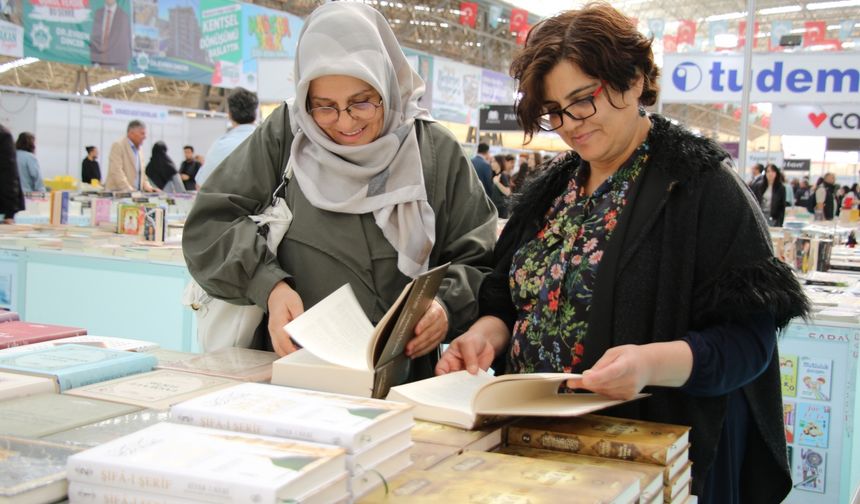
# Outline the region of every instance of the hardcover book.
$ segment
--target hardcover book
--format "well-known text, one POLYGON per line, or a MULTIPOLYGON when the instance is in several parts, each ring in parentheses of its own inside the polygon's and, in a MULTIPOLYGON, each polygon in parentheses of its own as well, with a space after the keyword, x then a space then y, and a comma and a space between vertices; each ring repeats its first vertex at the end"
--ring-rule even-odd
POLYGON ((689 487, 691 480, 692 462, 687 461, 684 465, 682 470, 669 481, 667 483, 664 487, 663 495, 665 500, 671 501, 675 500, 685 487, 689 487))
POLYGON ((506 439, 509 444, 556 450, 595 456, 649 463, 665 466, 687 447, 690 427, 637 420, 591 415, 586 415, 563 420, 539 418, 528 418, 520 419, 508 426, 506 439))
POLYGON ((797 426, 797 443, 806 446, 822 448, 827 448, 829 441, 830 416, 831 412, 830 406, 817 403, 802 403, 798 403, 797 426))
POLYGON ((596 467, 606 467, 621 471, 625 471, 638 476, 640 484, 641 502, 649 502, 656 499, 663 503, 664 471, 662 467, 650 464, 576 454, 571 453, 512 445, 500 447, 499 453, 546 460, 550 460, 580 465, 586 465, 596 467))
POLYGON ((451 458, 435 466, 429 471, 437 473, 447 473, 453 479, 471 475, 532 486, 566 489, 570 492, 592 497, 595 502, 615 502, 626 503, 635 501, 640 494, 639 477, 626 471, 619 471, 606 467, 598 467, 522 457, 490 452, 468 452, 451 458))
POLYGON ((200 355, 200 354, 189 352, 185 352, 160 348, 146 350, 145 352, 156 357, 157 361, 156 369, 169 368, 175 363, 200 355))
POLYGON ((0 411, 0 434, 37 438, 139 410, 137 407, 104 401, 52 393, 48 393, 10 399, 3 402, 0 411))
POLYGON ((156 207, 152 208, 145 208, 144 213, 143 226, 143 230, 142 234, 144 241, 151 242, 158 244, 164 242, 166 237, 166 227, 165 222, 166 212, 166 208, 162 207, 156 207))
MULTIPOLYGON (((18 313, 8 310, 0 309, 0 323, 5 322, 18 321, 19 317, 18 313)), ((8 288, 5 290, 8 291, 8 288)))
POLYGON ((429 469, 443 461, 460 453, 460 449, 454 446, 448 446, 424 442, 415 442, 410 451, 410 459, 412 463, 412 467, 417 470, 425 470, 429 469))
POLYGON ((341 448, 285 439, 168 423, 160 423, 69 457, 68 462, 68 480, 166 495, 177 498, 219 503, 244 502, 261 504, 286 502, 291 499, 300 502, 303 496, 318 491, 320 487, 342 481, 345 473, 345 454, 341 448))
POLYGON ((154 424, 171 420, 168 411, 145 409, 102 420, 41 437, 45 441, 68 445, 83 448, 93 447, 132 433, 154 424))
POLYGON ((155 357, 143 353, 127 352, 75 344, 69 344, 35 351, 15 353, 0 356, 0 370, 52 377, 57 381, 60 391, 152 370, 156 362, 155 357))
POLYGON ((448 264, 444 264, 419 275, 405 287, 397 299, 375 327, 371 325, 349 285, 344 285, 285 326, 291 337, 308 352, 324 362, 315 367, 303 361, 294 366, 295 357, 285 356, 273 365, 273 383, 298 387, 310 387, 332 392, 345 392, 338 386, 364 376, 361 396, 384 399, 391 386, 403 383, 408 376, 410 360, 402 352, 414 333, 415 326, 431 304, 447 270, 448 264), (344 375, 338 374, 342 367, 344 375))
POLYGON ((195 355, 177 362, 168 363, 158 366, 165 369, 172 369, 223 377, 241 381, 268 382, 272 376, 272 363, 278 359, 277 353, 236 347, 230 347, 211 352, 195 355))
POLYGON ((830 401, 832 374, 832 360, 823 358, 802 357, 799 359, 798 378, 798 397, 804 399, 811 399, 825 401, 830 401))
POLYGON ((389 458, 373 466, 359 469, 355 474, 350 477, 349 484, 350 493, 353 501, 359 499, 368 494, 376 488, 383 487, 393 478, 411 466, 410 450, 408 448, 400 451, 389 458))
POLYGON ((797 385, 798 361, 797 356, 791 355, 780 355, 779 363, 782 386, 782 393, 783 397, 796 397, 797 385))
MULTIPOLYGON (((414 416, 418 419, 471 429, 506 416, 536 416, 567 417, 585 414, 625 402, 590 393, 559 393, 559 387, 567 381, 580 375, 565 373, 543 373, 513 374, 494 377, 482 371, 473 376, 466 371, 458 371, 394 387, 388 393, 388 399, 415 405, 414 416)), ((639 393, 636 398, 645 396, 639 393)))
POLYGON ((14 373, 0 372, 0 400, 3 400, 43 393, 51 393, 57 391, 57 387, 54 381, 47 378, 14 373))
POLYGON ((0 356, 25 351, 30 351, 55 347, 62 345, 73 344, 123 351, 127 351, 140 352, 153 350, 158 348, 158 344, 146 341, 133 339, 104 336, 88 335, 81 335, 29 344, 25 346, 11 347, 0 350, 0 356))
POLYGON ((80 451, 74 448, 36 440, 18 438, 7 436, 0 436, 0 487, 0 502, 22 504, 55 502, 65 498, 67 489, 66 464, 69 456, 80 451))
POLYGON ((393 402, 255 383, 243 383, 177 404, 171 408, 171 415, 178 422, 189 424, 291 438, 337 445, 346 448, 348 453, 355 453, 367 448, 389 437, 392 433, 411 428, 413 422, 409 406, 393 402))
POLYGON ((67 390, 67 394, 129 404, 151 409, 166 410, 175 404, 209 392, 235 385, 237 381, 225 378, 172 370, 157 370, 67 390))
POLYGON ((86 334, 86 329, 81 328, 61 326, 49 324, 41 324, 18 321, 12 321, 0 324, 0 349, 15 347, 46 341, 86 334))
POLYGON ((141 234, 143 229, 144 211, 143 206, 136 204, 124 203, 117 206, 117 233, 121 234, 137 236, 141 234))
POLYGON ((482 429, 468 430, 439 423, 416 420, 411 432, 413 441, 448 446, 456 448, 458 453, 464 451, 490 451, 502 444, 502 426, 492 426, 482 429))
POLYGON ((70 191, 52 191, 50 194, 50 217, 49 221, 51 225, 57 225, 68 224, 69 215, 70 191))

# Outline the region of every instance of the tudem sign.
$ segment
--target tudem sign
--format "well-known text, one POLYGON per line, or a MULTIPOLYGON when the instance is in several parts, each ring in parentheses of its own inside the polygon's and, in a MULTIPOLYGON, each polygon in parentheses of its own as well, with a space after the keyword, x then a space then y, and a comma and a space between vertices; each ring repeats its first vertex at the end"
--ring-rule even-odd
MULTIPOLYGON (((752 54, 752 85, 750 99, 752 103, 759 102, 805 104, 857 103, 860 99, 860 57, 856 53, 752 54)), ((663 103, 717 103, 741 101, 743 85, 743 55, 683 54, 665 54, 662 70, 661 92, 663 103)))

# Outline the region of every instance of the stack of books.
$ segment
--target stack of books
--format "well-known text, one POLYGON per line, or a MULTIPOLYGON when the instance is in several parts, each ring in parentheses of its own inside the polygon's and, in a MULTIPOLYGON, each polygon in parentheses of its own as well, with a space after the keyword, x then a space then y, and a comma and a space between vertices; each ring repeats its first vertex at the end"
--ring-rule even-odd
POLYGON ((663 502, 669 504, 686 503, 693 499, 690 493, 692 464, 689 460, 689 427, 595 415, 584 415, 580 417, 562 420, 546 418, 522 418, 506 427, 505 438, 508 446, 535 448, 622 461, 658 466, 662 473, 662 491, 655 495, 643 492, 640 500, 649 504, 663 502))
POLYGON ((466 451, 490 451, 500 447, 502 440, 502 425, 497 425, 474 430, 468 430, 446 425, 420 420, 416 420, 415 424, 411 430, 413 445, 411 452, 411 457, 414 469, 427 469, 451 457, 466 451))
POLYGON ((346 450, 346 463, 349 473, 350 499, 356 499, 366 494, 410 465, 411 429, 413 421, 410 409, 407 405, 386 401, 255 383, 243 383, 177 404, 171 408, 171 418, 178 423, 245 432, 334 445, 346 450))
POLYGON ((181 359, 159 362, 156 368, 178 370, 227 378, 240 381, 259 382, 269 382, 272 377, 273 364, 278 358, 276 353, 236 347, 231 347, 203 354, 191 355, 181 359))
POLYGON ((361 502, 366 504, 381 503, 480 502, 543 502, 633 504, 639 502, 640 490, 638 477, 632 473, 610 469, 495 453, 474 451, 464 453, 448 459, 426 471, 410 471, 399 476, 389 483, 387 491, 380 488, 361 502))
POLYGON ((183 503, 191 504, 203 502, 273 504, 285 502, 327 503, 348 502, 347 477, 344 451, 340 448, 274 437, 249 434, 166 422, 159 423, 68 457, 67 475, 69 482, 68 496, 71 503, 136 502, 183 503))
POLYGON ((14 321, 7 321, 0 326, 0 349, 29 345, 35 343, 71 337, 71 336, 86 335, 88 330, 82 328, 61 326, 57 325, 25 322, 17 320, 17 313, 14 321))
POLYGON ((157 349, 160 345, 147 341, 134 339, 105 336, 89 335, 65 337, 20 346, 16 346, 0 349, 0 356, 25 351, 30 351, 60 346, 70 344, 75 344, 122 351, 143 352, 148 352, 157 349))
POLYGON ((41 441, 5 436, 0 436, 0 451, 3 455, 0 459, 0 502, 9 503, 37 503, 56 502, 63 499, 67 493, 66 464, 69 456, 79 451, 78 449, 41 441))

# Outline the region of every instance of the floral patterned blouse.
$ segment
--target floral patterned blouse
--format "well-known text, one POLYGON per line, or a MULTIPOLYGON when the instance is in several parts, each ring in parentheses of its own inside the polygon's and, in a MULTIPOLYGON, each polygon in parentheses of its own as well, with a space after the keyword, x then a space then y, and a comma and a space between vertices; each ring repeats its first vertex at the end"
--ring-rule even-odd
POLYGON ((594 284, 603 253, 627 201, 627 193, 647 162, 649 148, 646 140, 622 166, 590 195, 584 193, 591 169, 585 161, 574 169, 565 192, 555 199, 545 217, 544 225, 534 238, 520 247, 513 256, 509 279, 512 298, 517 313, 507 365, 509 373, 554 372, 582 372, 578 365, 583 357, 588 316, 594 284))

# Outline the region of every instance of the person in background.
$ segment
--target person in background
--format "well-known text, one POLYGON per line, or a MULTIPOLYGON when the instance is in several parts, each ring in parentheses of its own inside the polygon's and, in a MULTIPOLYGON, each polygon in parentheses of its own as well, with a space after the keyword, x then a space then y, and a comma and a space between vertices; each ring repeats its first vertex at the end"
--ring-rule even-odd
POLYGON ((768 164, 766 168, 764 182, 754 185, 752 189, 769 226, 780 227, 783 225, 787 203, 787 189, 784 184, 782 174, 778 167, 773 164, 768 164))
POLYGON ((815 190, 815 215, 817 220, 833 220, 838 213, 838 205, 836 193, 835 176, 832 172, 828 172, 820 179, 815 190))
POLYGON ((17 150, 16 158, 22 192, 45 192, 46 188, 43 181, 38 160, 35 156, 35 138, 33 134, 29 132, 23 132, 19 134, 15 146, 17 150))
POLYGON ((628 16, 602 1, 559 14, 536 24, 510 67, 521 97, 515 110, 529 140, 538 129, 555 131, 572 150, 536 175, 522 192, 495 248, 496 269, 480 284, 480 318, 449 346, 436 368, 438 373, 493 367, 497 373, 570 372, 583 374, 566 385, 625 400, 645 391, 650 396, 606 410, 606 415, 691 426, 692 493, 704 504, 781 502, 793 487, 786 451, 776 333, 793 318, 807 314, 809 303, 791 269, 773 255, 767 226, 748 188, 736 174, 729 155, 719 145, 644 109, 657 101, 659 75, 649 39, 639 32, 628 16))
POLYGON ((209 294, 233 303, 255 304, 267 312, 253 348, 272 348, 281 356, 296 350, 283 326, 348 282, 370 321, 377 323, 411 279, 435 266, 450 263, 435 300, 420 318, 404 352, 411 360, 411 380, 432 376, 440 342, 463 331, 477 315, 477 289, 489 270, 497 226, 496 213, 455 137, 418 105, 425 84, 411 68, 386 19, 369 5, 348 2, 322 4, 306 19, 298 40, 295 62, 296 99, 275 109, 261 126, 225 159, 201 188, 184 226, 183 251, 190 273, 209 294), (260 213, 280 189, 288 162, 293 171, 283 195, 294 217, 275 255, 270 252, 256 224, 248 216, 260 213))
POLYGON ((510 177, 506 172, 507 163, 506 156, 502 155, 496 155, 491 160, 491 169, 493 172, 493 186, 490 194, 490 198, 497 210, 499 218, 507 219, 509 215, 508 209, 509 197, 511 193, 510 184, 510 177))
POLYGON ((126 136, 119 139, 112 144, 109 156, 108 171, 105 183, 105 190, 129 192, 141 190, 145 192, 156 192, 143 173, 145 164, 142 159, 141 146, 146 137, 146 127, 144 123, 138 120, 133 120, 128 123, 126 136))
POLYGON ((757 163, 752 166, 751 171, 751 178, 749 184, 748 184, 751 189, 755 189, 756 186, 764 182, 764 173, 765 169, 764 165, 760 163, 757 163))
POLYGON ((158 141, 153 146, 151 156, 145 171, 147 177, 155 187, 168 193, 182 193, 186 192, 185 187, 172 159, 167 155, 167 145, 162 141, 158 141))
POLYGON ((814 206, 814 191, 812 187, 810 187, 808 176, 804 176, 799 182, 797 187, 794 192, 795 199, 797 207, 810 208, 810 200, 814 206))
POLYGON ((201 163, 195 159, 193 146, 187 145, 183 147, 184 156, 185 158, 181 164, 179 172, 182 181, 186 190, 191 191, 197 190, 198 186, 196 180, 196 176, 201 167, 201 163))
POLYGON ((493 172, 490 164, 491 160, 491 157, 489 153, 489 145, 485 143, 479 143, 477 150, 477 154, 471 159, 472 164, 477 175, 485 191, 488 196, 492 194, 493 182, 492 184, 493 172))
POLYGON ((209 149, 205 157, 205 161, 200 161, 201 167, 196 178, 197 185, 202 186, 207 177, 215 171, 219 164, 255 130, 254 122, 256 121, 258 104, 258 99, 255 93, 241 87, 235 87, 229 94, 227 98, 228 114, 232 126, 227 132, 217 139, 209 149))
POLYGON ((81 175, 81 181, 85 183, 91 183, 91 181, 95 180, 101 183, 101 173, 99 164, 97 160, 98 156, 98 149, 94 146, 87 146, 86 148, 87 156, 82 160, 81 175))
POLYGON ((16 149, 13 137, 10 131, 0 124, 0 212, 3 224, 14 224, 14 216, 17 212, 25 209, 24 195, 21 186, 17 163, 16 149))

